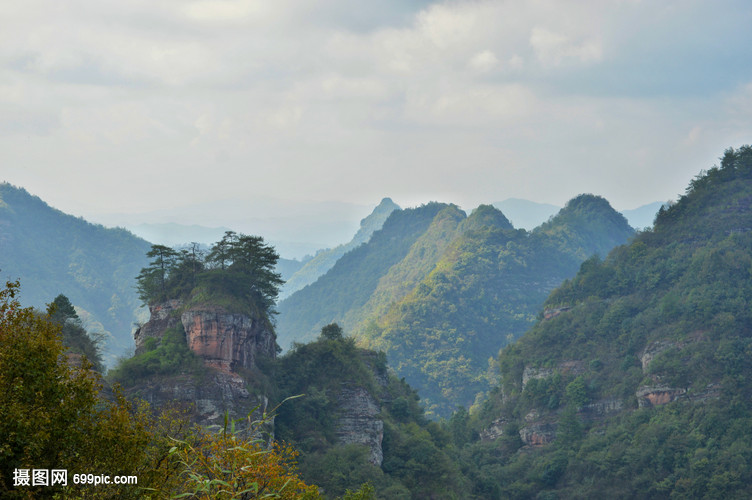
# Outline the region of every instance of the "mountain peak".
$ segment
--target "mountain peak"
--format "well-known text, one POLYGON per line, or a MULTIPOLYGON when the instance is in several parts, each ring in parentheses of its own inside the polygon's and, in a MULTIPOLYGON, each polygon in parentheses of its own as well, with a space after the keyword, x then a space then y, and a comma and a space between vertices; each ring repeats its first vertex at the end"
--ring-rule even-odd
POLYGON ((551 219, 534 230, 533 234, 546 234, 550 236, 556 236, 566 243, 567 247, 575 249, 576 254, 583 260, 591 256, 595 253, 603 257, 615 246, 624 243, 634 234, 634 230, 623 215, 615 210, 605 198, 591 194, 581 194, 572 199, 551 219))
POLYGON ((504 229, 514 229, 513 225, 501 210, 491 205, 482 204, 475 209, 468 218, 466 223, 467 229, 476 229, 482 227, 492 227, 504 229))

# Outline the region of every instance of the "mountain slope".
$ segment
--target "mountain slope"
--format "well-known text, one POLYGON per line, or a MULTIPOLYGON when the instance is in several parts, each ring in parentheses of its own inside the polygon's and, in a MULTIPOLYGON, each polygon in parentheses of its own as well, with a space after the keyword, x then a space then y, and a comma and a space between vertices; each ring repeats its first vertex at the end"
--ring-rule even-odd
POLYGON ((318 252, 313 259, 308 261, 287 280, 280 294, 280 300, 312 283, 322 275, 332 268, 338 259, 351 250, 368 241, 374 231, 380 229, 391 212, 400 208, 389 198, 384 198, 369 216, 361 220, 359 229, 350 242, 336 247, 318 252))
POLYGON ((277 326, 278 342, 282 348, 287 348, 293 340, 298 341, 313 339, 322 326, 342 319, 347 312, 366 303, 377 286, 380 278, 394 265, 403 259, 412 245, 425 231, 437 213, 448 205, 430 203, 417 208, 393 211, 386 220, 381 230, 374 232, 368 244, 359 246, 341 257, 332 268, 314 283, 302 289, 278 304, 279 315, 277 326))
POLYGON ((477 394, 489 388, 488 362, 502 346, 523 332, 533 321, 548 293, 565 279, 574 275, 582 261, 594 253, 605 254, 608 249, 625 242, 633 232, 624 219, 601 198, 584 194, 574 199, 554 218, 531 233, 514 229, 504 214, 490 206, 480 206, 468 217, 455 206, 433 203, 423 207, 395 212, 368 243, 347 254, 326 274, 317 281, 280 303, 277 331, 283 348, 292 340, 308 340, 325 324, 336 321, 367 347, 386 351, 396 371, 420 392, 433 415, 448 415, 458 404, 472 406, 477 394))
POLYGON ((456 205, 449 205, 438 212, 426 230, 412 245, 409 251, 402 260, 393 266, 380 278, 377 286, 365 304, 358 308, 348 311, 343 320, 343 326, 347 329, 356 328, 370 316, 377 316, 385 312, 390 305, 406 296, 434 267, 452 241, 461 234, 463 223, 466 219, 466 215, 456 205))
POLYGON ((486 442, 469 446, 466 457, 494 454, 502 465, 489 467, 474 458, 475 493, 481 498, 525 498, 536 497, 749 498, 752 493, 752 474, 748 465, 752 459, 752 384, 749 378, 752 362, 752 148, 727 151, 720 165, 695 178, 677 204, 660 210, 653 230, 641 233, 630 244, 613 250, 605 260, 591 259, 584 263, 576 277, 553 292, 546 303, 547 314, 516 343, 504 349, 499 359, 503 385, 482 408, 477 426, 486 442), (522 444, 533 448, 533 453, 514 453, 522 444))
POLYGON ((481 206, 463 222, 464 232, 454 240, 430 272, 405 298, 392 304, 385 314, 373 316, 358 332, 365 346, 385 351, 396 371, 418 390, 431 413, 447 416, 458 405, 472 406, 478 394, 490 388, 489 370, 495 353, 531 325, 548 293, 565 279, 573 275, 586 255, 605 251, 626 241, 633 232, 624 219, 602 198, 583 194, 570 201, 558 215, 531 233, 514 229, 502 213, 490 206, 481 206))
POLYGON ((145 255, 151 245, 123 229, 109 229, 60 212, 24 190, 5 183, 0 185, 0 268, 7 279, 20 278, 23 284, 22 298, 25 303, 38 307, 50 302, 60 293, 65 294, 73 304, 89 314, 81 314, 91 326, 98 321, 108 333, 105 348, 105 361, 112 361, 113 356, 123 352, 133 345, 131 333, 136 311, 141 305, 133 286, 135 277, 147 262, 145 255))

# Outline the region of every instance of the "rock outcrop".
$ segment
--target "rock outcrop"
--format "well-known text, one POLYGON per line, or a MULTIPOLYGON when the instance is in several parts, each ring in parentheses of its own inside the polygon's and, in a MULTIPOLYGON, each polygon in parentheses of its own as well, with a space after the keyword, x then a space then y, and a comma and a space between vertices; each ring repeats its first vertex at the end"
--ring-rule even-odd
POLYGON ((340 412, 336 430, 338 439, 341 444, 360 444, 365 445, 370 449, 369 460, 372 464, 380 466, 383 459, 382 443, 383 437, 383 421, 378 418, 380 409, 378 403, 372 395, 364 388, 342 388, 338 399, 340 412))
POLYGON ((657 386, 641 386, 636 392, 636 396, 638 400, 639 408, 659 406, 673 401, 685 395, 687 389, 679 388, 674 388, 663 385, 657 386))
POLYGON ((181 300, 169 300, 165 302, 149 306, 150 313, 150 317, 149 321, 138 328, 134 334, 134 338, 136 349, 136 354, 143 352, 147 340, 151 338, 155 338, 158 344, 162 336, 166 330, 177 327, 180 322, 180 316, 179 311, 183 304, 181 300))
POLYGON ((519 433, 522 440, 527 446, 541 446, 553 442, 556 436, 556 425, 551 422, 533 422, 520 429, 519 433))
POLYGON ((176 406, 185 410, 190 420, 206 427, 223 426, 225 415, 234 420, 245 418, 259 405, 262 412, 268 403, 265 397, 252 394, 247 388, 245 380, 239 374, 214 370, 204 378, 199 378, 188 375, 177 375, 147 381, 134 387, 131 392, 156 407, 176 406))
POLYGON ((479 436, 482 442, 486 442, 493 441, 500 437, 504 434, 504 428, 507 423, 507 420, 503 418, 498 418, 493 420, 490 425, 486 428, 480 431, 479 436))
POLYGON ((223 425, 226 413, 232 420, 246 417, 257 407, 264 411, 268 399, 262 394, 254 394, 243 377, 256 368, 259 357, 274 358, 277 352, 276 338, 272 329, 264 319, 236 313, 232 313, 221 307, 209 304, 187 308, 178 299, 150 306, 151 319, 135 332, 136 354, 143 352, 149 339, 155 339, 157 346, 167 330, 180 327, 184 330, 188 347, 204 362, 207 372, 199 376, 185 374, 166 376, 144 381, 131 388, 131 393, 144 399, 154 406, 178 405, 186 408, 192 421, 204 426, 223 425), (245 370, 242 377, 238 370, 245 370))
POLYGON ((204 360, 206 364, 227 371, 233 371, 238 368, 255 368, 257 356, 274 357, 276 353, 276 344, 274 335, 263 320, 240 314, 232 314, 219 307, 204 307, 200 308, 192 308, 183 312, 180 317, 186 333, 186 340, 190 349, 204 360))

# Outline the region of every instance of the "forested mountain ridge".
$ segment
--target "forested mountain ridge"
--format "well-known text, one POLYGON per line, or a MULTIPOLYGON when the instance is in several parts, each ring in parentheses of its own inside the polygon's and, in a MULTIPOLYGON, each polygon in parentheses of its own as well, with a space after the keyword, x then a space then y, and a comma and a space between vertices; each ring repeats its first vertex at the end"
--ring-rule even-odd
POLYGON ((578 274, 553 292, 545 303, 546 314, 519 341, 503 349, 499 359, 502 382, 477 415, 473 428, 482 436, 481 442, 466 445, 462 457, 466 471, 473 476, 477 498, 524 498, 539 497, 748 498, 752 493, 752 433, 752 385, 748 376, 752 367, 752 150, 747 146, 726 152, 719 165, 693 179, 678 202, 658 212, 653 230, 641 233, 628 245, 616 248, 603 260, 594 257, 583 263, 578 274), (529 452, 516 452, 523 444, 529 452))
POLYGON ((591 255, 625 242, 634 233, 626 222, 603 198, 583 194, 573 199, 549 222, 530 233, 514 229, 501 212, 490 206, 481 206, 462 223, 464 230, 446 250, 430 272, 404 298, 393 303, 385 314, 373 316, 356 331, 363 345, 386 352, 391 365, 420 393, 431 413, 447 417, 459 404, 468 407, 478 401, 494 382, 494 355, 499 349, 519 336, 532 324, 544 300, 556 286, 576 272, 585 255, 591 255))
POLYGON ((317 341, 295 347, 266 368, 276 386, 275 400, 305 394, 282 405, 275 420, 275 434, 277 438, 294 444, 301 453, 300 470, 305 480, 322 488, 329 499, 369 481, 374 487, 378 499, 441 498, 462 498, 469 483, 460 473, 448 433, 437 424, 426 419, 417 394, 388 368, 384 354, 356 347, 353 337, 344 337, 338 324, 324 326, 317 341))
POLYGON ((378 284, 378 280, 394 265, 401 261, 409 251, 412 245, 428 227, 438 212, 449 205, 437 203, 430 203, 421 207, 392 211, 380 230, 374 232, 367 244, 362 245, 343 255, 330 270, 311 284, 279 303, 277 328, 278 342, 283 349, 290 347, 292 341, 312 340, 323 326, 336 321, 341 322, 347 312, 365 304, 378 284))
POLYGON ((601 198, 584 194, 572 200, 555 218, 531 233, 515 229, 501 212, 490 206, 480 206, 468 217, 457 206, 434 203, 415 209, 395 211, 368 243, 347 254, 321 279, 282 302, 279 308, 278 334, 283 347, 292 339, 305 340, 324 324, 333 321, 341 323, 365 346, 386 351, 393 366, 427 399, 430 411, 447 416, 457 404, 472 405, 477 394, 489 388, 489 360, 502 346, 520 334, 532 323, 548 293, 566 278, 574 275, 580 263, 592 253, 603 252, 626 241, 633 232, 624 219, 601 198))
POLYGON ((98 321, 107 333, 105 341, 105 362, 113 360, 114 355, 124 353, 132 344, 132 328, 136 311, 140 305, 132 280, 145 264, 149 243, 122 229, 112 229, 92 224, 51 207, 25 190, 3 182, 0 186, 0 269, 5 277, 12 279, 19 278, 23 281, 22 301, 39 308, 50 302, 61 293, 65 294, 73 304, 85 311, 81 316, 91 330, 98 321))

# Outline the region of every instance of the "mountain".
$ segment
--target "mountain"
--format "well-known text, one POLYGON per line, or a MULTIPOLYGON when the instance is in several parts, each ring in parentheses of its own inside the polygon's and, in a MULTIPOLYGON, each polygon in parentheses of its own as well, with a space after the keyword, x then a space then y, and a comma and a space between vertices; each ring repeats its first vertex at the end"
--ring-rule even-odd
POLYGON ((539 203, 527 200, 515 198, 509 198, 503 201, 494 203, 493 206, 497 208, 508 217, 515 227, 531 230, 545 222, 559 211, 560 207, 551 204, 543 203, 539 203))
POLYGON ((4 183, 0 185, 0 268, 6 279, 20 279, 22 283, 21 297, 24 303, 41 308, 62 293, 70 299, 89 330, 102 330, 106 333, 104 362, 111 363, 114 357, 123 353, 133 345, 131 334, 136 312, 141 305, 134 287, 134 278, 147 263, 145 255, 150 247, 149 243, 122 229, 109 229, 63 213, 53 208, 21 188, 4 183))
POLYGON ((481 206, 468 216, 454 205, 434 203, 415 209, 395 211, 367 243, 342 257, 331 270, 317 281, 280 303, 277 329, 280 343, 310 339, 322 325, 337 321, 364 346, 385 351, 396 371, 417 389, 434 415, 447 415, 458 405, 472 405, 477 395, 490 387, 489 358, 533 323, 540 306, 553 288, 576 273, 580 263, 595 252, 604 255, 611 247, 625 242, 633 232, 624 219, 601 198, 583 194, 573 200, 554 218, 534 231, 516 230, 501 212, 490 206, 481 206))
MULTIPOLYGON (((561 209, 555 205, 514 198, 509 198, 503 201, 492 204, 504 213, 516 227, 531 230, 544 223, 561 209)), ((641 229, 651 227, 658 211, 666 202, 654 202, 632 209, 621 210, 621 213, 633 228, 641 229)))
POLYGON ((546 301, 542 317, 519 341, 504 348, 499 358, 501 385, 477 412, 474 428, 481 440, 467 445, 461 458, 474 480, 473 494, 480 498, 749 498, 752 494, 752 435, 748 431, 752 423, 752 233, 752 147, 726 151, 720 164, 695 178, 677 203, 660 209, 653 229, 638 234, 630 244, 613 249, 605 259, 592 258, 583 263, 577 275, 555 290, 546 301))
POLYGON ((312 284, 300 290, 279 303, 277 325, 278 342, 283 349, 290 346, 291 342, 311 340, 323 326, 337 320, 341 320, 347 311, 360 307, 367 302, 378 283, 379 278, 406 256, 412 245, 428 227, 437 213, 448 205, 436 203, 430 203, 417 208, 392 211, 380 230, 374 232, 367 244, 361 245, 341 257, 332 268, 312 284))
POLYGON ((125 226, 129 231, 143 239, 156 244, 160 244, 173 247, 190 243, 195 242, 209 245, 221 239, 225 232, 231 229, 223 227, 207 227, 194 224, 187 225, 171 222, 169 223, 143 223, 135 225, 125 226))
POLYGON ((287 280, 280 294, 280 300, 312 283, 334 266, 338 259, 351 250, 368 241, 373 232, 381 228, 384 222, 391 212, 400 208, 389 198, 384 198, 367 217, 361 220, 359 229, 353 238, 349 242, 330 249, 322 250, 318 252, 287 280))
POLYGON ((278 400, 303 394, 304 396, 288 401, 281 406, 275 419, 275 437, 293 445, 301 454, 299 461, 300 471, 306 481, 320 487, 329 498, 339 498, 349 489, 354 490, 365 482, 370 482, 378 493, 374 498, 461 498, 469 482, 462 476, 445 433, 440 431, 437 424, 426 419, 417 394, 388 368, 385 355, 356 347, 352 338, 343 338, 338 325, 327 325, 316 341, 296 347, 277 360, 271 367, 271 377, 276 383, 278 400))
POLYGON ((117 214, 99 214, 96 221, 109 226, 132 227, 145 223, 152 224, 163 224, 174 223, 188 226, 197 225, 212 228, 221 226, 247 234, 262 235, 266 241, 273 244, 280 254, 288 258, 302 258, 306 255, 315 253, 319 249, 334 246, 348 239, 358 229, 358 222, 370 212, 367 206, 343 202, 321 202, 306 200, 282 200, 267 196, 254 195, 241 197, 226 197, 216 200, 193 200, 188 197, 185 205, 139 213, 117 214))
POLYGON ((269 271, 276 263, 274 251, 252 237, 226 238, 224 253, 214 252, 196 262, 189 253, 181 255, 182 262, 169 261, 157 262, 139 277, 139 287, 149 305, 150 319, 135 332, 136 353, 131 359, 123 360, 107 376, 110 383, 119 382, 127 396, 148 401, 156 411, 175 406, 185 410, 184 416, 199 426, 220 429, 232 418, 232 429, 244 432, 254 428, 250 422, 265 415, 273 438, 299 450, 300 474, 326 491, 326 498, 338 498, 367 481, 379 490, 379 498, 432 498, 439 494, 459 498, 466 483, 437 424, 426 419, 415 392, 388 369, 385 354, 358 348, 336 323, 324 326, 315 342, 297 345, 280 359, 270 318, 272 304, 258 293, 268 279, 274 287, 278 282, 269 271))
POLYGON ((363 345, 386 352, 391 364, 421 395, 429 411, 435 415, 448 416, 458 405, 471 406, 493 383, 493 356, 500 348, 520 335, 533 323, 541 305, 551 290, 576 272, 581 262, 594 253, 605 255, 609 249, 626 241, 632 234, 632 230, 621 215, 614 211, 604 198, 583 194, 572 200, 551 220, 530 233, 514 229, 502 213, 490 206, 481 206, 463 222, 460 236, 453 240, 431 271, 405 297, 394 302, 383 315, 373 315, 357 332, 361 334, 363 345))
POLYGON ((629 210, 624 210, 621 212, 627 219, 632 227, 639 229, 652 227, 653 223, 658 212, 661 207, 667 204, 666 202, 654 202, 629 210))

